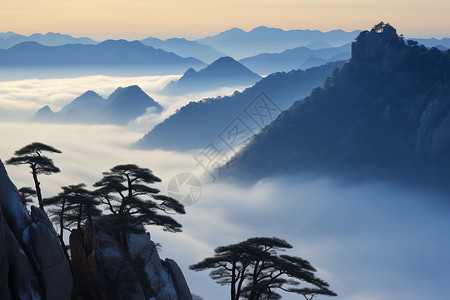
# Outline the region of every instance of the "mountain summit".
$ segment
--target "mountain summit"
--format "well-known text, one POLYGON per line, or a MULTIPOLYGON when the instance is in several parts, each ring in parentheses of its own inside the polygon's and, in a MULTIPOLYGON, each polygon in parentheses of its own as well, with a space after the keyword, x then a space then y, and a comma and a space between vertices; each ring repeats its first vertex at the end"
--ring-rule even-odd
POLYGON ((158 113, 162 111, 162 106, 149 96, 137 85, 133 85, 125 88, 119 87, 108 97, 107 101, 108 105, 102 112, 104 114, 106 123, 126 125, 131 120, 145 113, 147 109, 152 109, 158 113))
POLYGON ((255 137, 251 143, 230 162, 230 174, 249 175, 256 179, 282 173, 320 173, 356 178, 394 179, 420 183, 442 183, 448 179, 450 167, 450 64, 450 51, 442 52, 435 48, 429 49, 413 41, 405 41, 390 24, 379 23, 369 31, 361 32, 352 46, 352 58, 325 83, 324 87, 314 90, 308 98, 298 101, 255 137))
POLYGON ((173 81, 164 88, 163 92, 169 94, 181 94, 206 91, 223 87, 246 86, 252 85, 261 79, 261 76, 253 72, 243 65, 230 57, 222 57, 215 61, 207 67, 197 72, 190 67, 178 81, 173 81))
POLYGON ((37 111, 31 120, 37 122, 77 123, 98 124, 106 124, 125 125, 130 121, 143 114, 150 109, 158 113, 162 111, 162 106, 144 92, 139 86, 134 85, 125 88, 119 87, 106 99, 99 95, 93 91, 88 91, 81 95, 65 106, 58 112, 54 113, 48 105, 37 111))

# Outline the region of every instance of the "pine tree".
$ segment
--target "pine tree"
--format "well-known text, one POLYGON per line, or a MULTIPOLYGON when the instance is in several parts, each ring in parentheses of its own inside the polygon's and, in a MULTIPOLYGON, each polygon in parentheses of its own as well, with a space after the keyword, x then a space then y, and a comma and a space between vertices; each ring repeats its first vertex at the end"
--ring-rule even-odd
POLYGON ((159 190, 149 185, 161 181, 161 179, 155 176, 152 171, 146 168, 142 168, 134 164, 125 164, 116 166, 103 173, 104 177, 93 185, 99 188, 93 192, 100 200, 104 205, 105 203, 112 214, 105 219, 110 221, 110 226, 114 225, 121 230, 131 230, 140 224, 153 225, 162 226, 164 230, 172 232, 180 232, 182 226, 168 214, 185 214, 184 206, 176 200, 170 197, 163 195, 159 195, 159 190))
POLYGON ((49 175, 55 173, 59 173, 60 169, 55 166, 52 160, 46 156, 42 155, 42 152, 61 153, 61 151, 51 146, 42 143, 34 142, 34 143, 27 145, 20 149, 15 152, 13 157, 6 161, 7 164, 18 166, 19 165, 30 165, 31 171, 35 185, 35 189, 38 200, 39 206, 42 209, 44 209, 43 205, 42 196, 40 185, 37 175, 40 174, 49 175))
POLYGON ((59 225, 60 235, 62 237, 64 229, 71 231, 75 225, 76 228, 80 230, 84 221, 89 220, 94 216, 98 216, 102 213, 98 207, 101 203, 95 199, 91 192, 85 189, 86 185, 82 183, 76 185, 62 186, 62 192, 55 196, 50 198, 44 199, 44 205, 52 206, 49 211, 52 215, 51 220, 59 225))
POLYGON ((313 275, 316 270, 309 262, 299 257, 278 254, 278 251, 293 248, 290 244, 284 240, 277 238, 257 237, 235 244, 216 248, 214 256, 206 258, 198 263, 190 266, 191 270, 199 271, 211 269, 210 277, 221 285, 231 285, 230 295, 232 300, 246 299, 251 300, 269 300, 280 299, 281 295, 277 293, 278 290, 298 294, 309 300, 318 295, 337 296, 329 288, 329 284, 313 275), (306 287, 299 287, 306 282, 306 287))
POLYGON ((36 196, 36 192, 33 188, 29 187, 23 187, 19 189, 18 188, 19 195, 23 205, 26 207, 27 203, 31 203, 34 201, 29 197, 34 197, 36 196))

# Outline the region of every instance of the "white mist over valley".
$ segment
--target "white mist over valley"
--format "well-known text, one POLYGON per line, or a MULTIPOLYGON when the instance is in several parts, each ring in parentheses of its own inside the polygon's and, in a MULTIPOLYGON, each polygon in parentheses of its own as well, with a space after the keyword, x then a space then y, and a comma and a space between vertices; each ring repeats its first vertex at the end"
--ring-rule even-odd
MULTIPOLYGON (((0 157, 4 161, 13 155, 14 151, 31 142, 38 141, 57 147, 63 153, 51 156, 62 173, 41 177, 44 198, 57 194, 62 186, 84 182, 89 187, 101 178, 101 173, 118 164, 133 163, 150 168, 163 181, 157 186, 163 193, 167 193, 167 184, 176 175, 183 172, 197 173, 202 182, 202 196, 195 205, 187 207, 187 215, 176 217, 183 226, 183 232, 178 234, 164 232, 157 228, 148 228, 154 240, 162 244, 160 257, 176 257, 193 292, 207 299, 227 300, 225 288, 214 283, 205 272, 197 273, 188 270, 188 266, 211 254, 214 248, 225 243, 234 243, 251 236, 278 236, 291 242, 295 248, 290 252, 308 258, 318 269, 319 276, 325 277, 333 288, 339 292, 338 299, 441 299, 448 289, 435 290, 434 285, 446 286, 450 271, 440 267, 450 264, 450 242, 445 237, 448 232, 450 207, 444 196, 431 191, 413 189, 380 182, 344 182, 327 178, 277 177, 266 179, 250 186, 220 180, 214 184, 196 164, 194 158, 198 151, 182 152, 158 150, 138 150, 129 148, 148 130, 189 101, 202 99, 207 94, 176 98, 157 95, 161 87, 180 75, 166 76, 130 77, 93 76, 76 78, 5 81, 0 83, 0 110, 9 122, 1 121, 0 134, 3 141, 0 151, 0 157), (25 120, 36 110, 47 104, 57 110, 90 88, 103 95, 109 95, 116 87, 138 85, 166 108, 160 116, 149 114, 123 127, 111 125, 49 124, 11 121, 7 115, 14 114, 20 120, 25 120), (429 274, 425 280, 422 273, 429 274)), ((27 167, 7 166, 8 173, 17 187, 34 185, 27 167)), ((233 88, 208 93, 214 95, 233 93, 233 88)), ((287 294, 283 299, 297 299, 287 294)))

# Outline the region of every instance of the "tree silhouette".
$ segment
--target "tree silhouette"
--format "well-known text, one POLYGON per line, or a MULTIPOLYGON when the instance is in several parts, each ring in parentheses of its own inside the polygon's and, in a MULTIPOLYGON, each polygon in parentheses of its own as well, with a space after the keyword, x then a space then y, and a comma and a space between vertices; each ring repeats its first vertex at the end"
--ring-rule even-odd
POLYGON ((55 224, 55 222, 58 226, 60 231, 59 230, 59 235, 61 242, 63 239, 63 231, 64 229, 68 229, 65 225, 64 218, 67 199, 66 195, 63 191, 57 195, 53 197, 43 199, 43 205, 52 207, 49 209, 50 217, 51 221, 55 224))
POLYGON ((159 195, 159 190, 148 185, 161 181, 161 179, 153 175, 152 171, 146 168, 142 168, 134 164, 125 164, 116 166, 103 173, 104 177, 93 185, 99 189, 93 191, 103 204, 106 204, 111 213, 108 220, 118 228, 127 229, 131 229, 139 224, 155 225, 162 226, 165 231, 176 232, 181 232, 181 225, 170 216, 160 214, 160 212, 167 214, 185 214, 184 206, 176 200, 170 197, 163 195, 159 195))
POLYGON ((33 197, 36 196, 36 191, 30 187, 23 187, 19 189, 18 188, 19 195, 22 203, 26 208, 26 204, 28 203, 32 203, 34 201, 29 197, 33 197))
POLYGON ((71 231, 74 223, 76 226, 79 230, 82 235, 81 225, 82 221, 89 219, 93 216, 101 214, 101 211, 96 207, 100 203, 94 199, 91 193, 85 189, 85 184, 80 184, 76 185, 62 186, 63 191, 53 197, 44 199, 43 204, 47 206, 52 206, 49 210, 52 222, 53 222, 59 225, 59 239, 64 251, 65 255, 69 262, 71 262, 63 237, 64 229, 71 231))
POLYGON ((383 32, 383 28, 387 25, 389 25, 389 23, 387 23, 381 22, 377 24, 372 28, 378 33, 379 33, 383 32))
POLYGON ((98 207, 101 203, 95 199, 91 192, 85 189, 86 185, 82 183, 76 185, 62 186, 63 191, 54 197, 44 199, 44 205, 54 206, 49 211, 52 215, 51 220, 59 225, 60 235, 62 237, 64 229, 71 231, 75 224, 77 229, 81 229, 82 222, 90 219, 94 216, 101 215, 101 211, 98 207))
POLYGON ((39 174, 49 175, 55 173, 59 173, 60 169, 55 166, 52 160, 46 156, 42 155, 42 152, 61 153, 61 151, 51 146, 42 143, 34 142, 34 143, 27 145, 20 149, 15 152, 13 157, 6 161, 7 164, 18 166, 19 165, 24 165, 28 164, 30 166, 34 181, 35 185, 35 189, 38 200, 39 207, 44 210, 41 191, 40 187, 40 183, 37 176, 39 174))
POLYGON ((316 269, 307 261, 299 257, 284 255, 278 255, 278 251, 293 248, 287 241, 276 238, 257 237, 235 244, 216 248, 214 256, 206 258, 198 263, 190 266, 191 270, 200 271, 208 269, 213 269, 210 273, 211 278, 221 285, 231 285, 230 295, 232 300, 247 299, 251 300, 280 299, 281 295, 276 292, 280 290, 301 295, 308 300, 318 295, 337 296, 329 288, 328 284, 314 275, 316 269), (300 287, 300 283, 307 283, 306 287, 300 287))

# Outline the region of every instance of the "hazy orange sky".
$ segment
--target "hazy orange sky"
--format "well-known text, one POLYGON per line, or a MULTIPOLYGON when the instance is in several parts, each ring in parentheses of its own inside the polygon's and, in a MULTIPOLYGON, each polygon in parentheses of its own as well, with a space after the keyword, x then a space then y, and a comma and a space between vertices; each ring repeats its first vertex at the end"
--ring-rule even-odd
POLYGON ((139 39, 149 36, 164 38, 171 37, 179 37, 196 38, 215 34, 233 27, 237 27, 248 30, 261 25, 286 29, 315 29, 326 31, 339 28, 344 30, 369 29, 375 24, 381 21, 389 22, 406 36, 433 36, 437 37, 450 36, 450 0, 444 0, 392 0, 378 0, 374 1, 356 0, 237 0, 220 1, 210 0, 130 0, 126 1, 112 0, 2 0, 0 8, 0 32, 12 31, 23 34, 57 32, 80 36, 88 36, 98 40, 109 38, 139 39))

